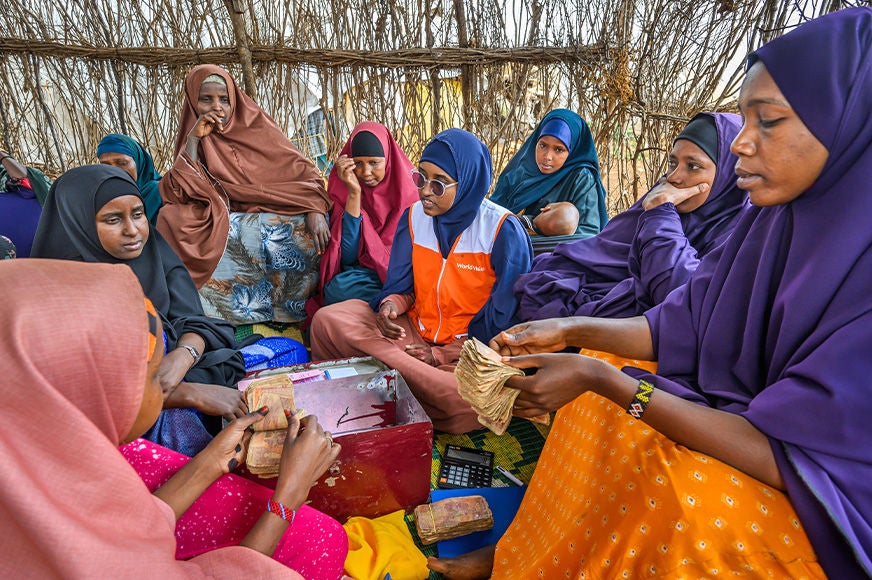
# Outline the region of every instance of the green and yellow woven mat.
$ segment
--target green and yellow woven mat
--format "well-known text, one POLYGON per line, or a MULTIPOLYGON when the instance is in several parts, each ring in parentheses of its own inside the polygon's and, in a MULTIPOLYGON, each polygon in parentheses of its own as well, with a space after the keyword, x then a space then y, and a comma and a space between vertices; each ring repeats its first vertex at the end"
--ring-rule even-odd
POLYGON ((237 326, 235 330, 235 337, 237 341, 241 341, 249 337, 253 334, 259 334, 265 337, 270 336, 282 336, 293 339, 305 344, 303 335, 300 329, 300 323, 284 323, 266 322, 264 323, 250 324, 237 326))

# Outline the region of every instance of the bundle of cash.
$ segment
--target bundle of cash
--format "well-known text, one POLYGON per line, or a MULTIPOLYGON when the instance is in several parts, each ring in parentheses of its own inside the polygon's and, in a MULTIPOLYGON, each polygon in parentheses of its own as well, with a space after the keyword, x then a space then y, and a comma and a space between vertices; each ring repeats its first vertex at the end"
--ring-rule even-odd
MULTIPOLYGON (((472 406, 480 423, 498 435, 503 434, 511 421, 513 405, 521 391, 503 385, 509 378, 525 374, 522 370, 503 364, 500 354, 473 337, 462 345, 460 358, 454 370, 460 396, 472 406)), ((548 425, 550 416, 546 414, 532 419, 548 425)))
POLYGON ((485 498, 478 495, 457 497, 417 506, 414 511, 415 522, 418 535, 422 543, 426 545, 439 541, 456 537, 479 531, 490 530, 494 526, 493 516, 485 498))
POLYGON ((264 478, 277 477, 284 441, 287 435, 288 420, 284 410, 289 410, 302 417, 304 412, 295 407, 293 382, 287 374, 281 374, 251 382, 245 391, 248 408, 253 411, 264 407, 268 407, 268 413, 263 419, 253 425, 254 434, 249 442, 246 460, 247 467, 250 472, 264 478))

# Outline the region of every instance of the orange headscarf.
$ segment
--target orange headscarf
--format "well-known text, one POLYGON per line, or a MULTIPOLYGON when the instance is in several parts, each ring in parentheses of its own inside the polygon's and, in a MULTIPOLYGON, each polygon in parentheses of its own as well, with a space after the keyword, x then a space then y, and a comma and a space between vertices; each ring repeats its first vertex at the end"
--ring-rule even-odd
POLYGON ((0 576, 67 577, 159 577, 163 579, 207 576, 300 577, 277 562, 249 548, 222 548, 187 561, 175 561, 174 517, 169 506, 153 496, 116 447, 129 432, 138 413, 145 385, 149 326, 140 283, 128 266, 31 259, 0 262, 0 316, 4 330, 0 335, 0 374, 4 379, 4 415, 0 427, 0 534, 3 538, 3 556, 0 560, 0 576))
POLYGON ((160 183, 160 192, 165 204, 158 214, 157 228, 184 261, 198 287, 208 280, 225 249, 229 227, 228 211, 249 213, 270 212, 285 215, 297 215, 312 212, 327 213, 332 206, 322 177, 313 163, 296 148, 273 120, 250 97, 240 90, 227 72, 215 65, 199 65, 190 70, 185 82, 185 92, 175 150, 176 162, 160 183), (199 164, 194 164, 185 151, 187 136, 199 118, 196 107, 202 82, 210 75, 219 75, 226 83, 232 112, 220 133, 214 132, 199 142, 199 164))

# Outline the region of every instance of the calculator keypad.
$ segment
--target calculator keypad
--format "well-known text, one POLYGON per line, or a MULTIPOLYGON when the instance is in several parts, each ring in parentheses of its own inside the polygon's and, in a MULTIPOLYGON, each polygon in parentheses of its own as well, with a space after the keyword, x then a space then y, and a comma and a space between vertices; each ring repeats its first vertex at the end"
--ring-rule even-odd
POLYGON ((491 479, 492 475, 491 469, 485 466, 475 465, 461 465, 449 463, 443 463, 439 478, 440 487, 472 488, 485 487, 491 487, 492 483, 491 479))

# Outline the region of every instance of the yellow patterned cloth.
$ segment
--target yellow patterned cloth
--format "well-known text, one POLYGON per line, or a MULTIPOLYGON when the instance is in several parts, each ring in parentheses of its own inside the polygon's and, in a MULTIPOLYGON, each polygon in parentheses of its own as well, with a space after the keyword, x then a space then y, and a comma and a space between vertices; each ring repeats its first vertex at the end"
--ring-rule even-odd
POLYGON ((701 578, 724 577, 773 578, 825 578, 806 535, 786 495, 713 458, 676 444, 645 424, 632 418, 610 400, 588 392, 559 411, 518 514, 496 549, 493 579, 560 578, 701 578))
POLYGON ((607 362, 619 369, 627 366, 639 368, 652 373, 656 373, 657 369, 657 363, 653 361, 644 361, 636 359, 625 359, 606 352, 587 349, 580 349, 579 354, 607 362))

